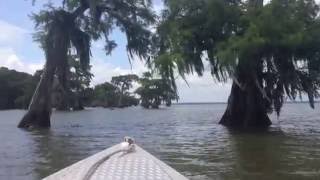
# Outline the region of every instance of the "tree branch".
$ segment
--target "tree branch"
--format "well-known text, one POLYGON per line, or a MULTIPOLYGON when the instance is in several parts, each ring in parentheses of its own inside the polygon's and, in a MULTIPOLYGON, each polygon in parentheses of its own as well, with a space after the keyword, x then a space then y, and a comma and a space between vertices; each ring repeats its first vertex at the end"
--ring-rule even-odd
POLYGON ((245 86, 241 84, 235 76, 232 76, 232 79, 235 84, 243 91, 245 90, 245 86))
POLYGON ((86 0, 81 0, 80 6, 75 10, 72 12, 72 16, 74 20, 75 19, 79 16, 83 14, 89 7, 89 5, 86 0))
POLYGON ((255 78, 255 83, 257 87, 260 91, 264 99, 269 100, 267 101, 271 102, 270 98, 268 97, 265 91, 261 86, 257 78, 255 78))

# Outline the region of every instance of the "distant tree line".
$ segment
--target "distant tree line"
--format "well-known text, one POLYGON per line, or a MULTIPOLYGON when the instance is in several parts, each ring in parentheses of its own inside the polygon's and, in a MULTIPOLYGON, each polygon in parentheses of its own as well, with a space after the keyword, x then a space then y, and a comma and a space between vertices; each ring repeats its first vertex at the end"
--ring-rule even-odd
POLYGON ((37 72, 33 75, 28 74, 26 73, 18 72, 14 70, 8 70, 10 69, 4 67, 0 67, 0 109, 6 109, 21 108, 26 109, 28 106, 33 94, 38 82, 40 79, 39 72, 37 72))
MULTIPOLYGON (((144 74, 141 78, 134 74, 116 76, 112 77, 111 82, 106 82, 90 87, 90 81, 93 75, 89 72, 84 72, 80 67, 80 63, 74 58, 70 57, 69 61, 70 67, 70 73, 66 75, 67 80, 65 85, 59 84, 61 83, 56 76, 52 87, 52 103, 54 108, 64 111, 71 110, 81 110, 85 107, 101 107, 110 108, 136 106, 140 104, 146 108, 158 108, 162 103, 170 106, 172 100, 178 100, 177 94, 174 88, 170 86, 170 83, 163 79, 159 78, 153 78, 152 74, 148 72, 144 74), (135 82, 136 86, 134 90, 133 87, 135 82)), ((27 73, 20 72, 3 67, 0 67, 0 109, 27 109, 37 85, 41 78, 43 72, 41 69, 32 75, 27 73)))

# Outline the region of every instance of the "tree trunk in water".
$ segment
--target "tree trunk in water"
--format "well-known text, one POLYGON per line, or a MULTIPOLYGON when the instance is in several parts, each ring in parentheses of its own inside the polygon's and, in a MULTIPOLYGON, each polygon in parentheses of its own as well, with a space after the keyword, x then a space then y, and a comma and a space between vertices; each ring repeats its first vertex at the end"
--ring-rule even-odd
POLYGON ((56 110, 61 111, 69 111, 70 109, 70 99, 69 101, 70 94, 69 96, 66 88, 67 87, 63 87, 63 85, 59 79, 58 78, 54 78, 53 82, 52 95, 52 106, 56 108, 56 110))
POLYGON ((117 107, 118 106, 120 108, 124 107, 123 106, 122 102, 123 96, 122 92, 121 91, 119 98, 117 107))
POLYGON ((77 91, 74 96, 75 96, 73 104, 73 110, 75 111, 84 110, 83 104, 82 101, 81 96, 78 90, 77 91))
POLYGON ((52 21, 54 21, 48 29, 49 29, 48 35, 46 35, 45 46, 46 59, 46 63, 43 75, 33 96, 27 113, 24 116, 18 125, 19 128, 26 128, 33 127, 42 128, 46 128, 50 127, 51 105, 51 96, 52 86, 54 78, 54 74, 56 73, 57 67, 62 66, 67 60, 67 52, 69 44, 69 39, 68 34, 64 31, 66 26, 63 21, 63 18, 59 18, 62 11, 57 11, 57 17, 52 21))
POLYGON ((18 125, 19 128, 28 128, 32 126, 39 127, 50 127, 51 104, 51 90, 55 68, 54 66, 50 65, 47 63, 43 74, 36 90, 32 98, 28 111, 24 116, 18 125))
POLYGON ((84 108, 81 102, 79 101, 77 105, 73 107, 73 110, 76 111, 84 110, 84 108))
POLYGON ((124 84, 122 84, 120 91, 120 93, 118 102, 117 106, 120 108, 123 108, 123 102, 122 104, 124 93, 124 84))
POLYGON ((58 98, 59 96, 59 100, 57 102, 56 106, 56 110, 61 111, 70 111, 70 102, 69 97, 70 97, 67 92, 64 91, 66 90, 61 90, 61 93, 60 91, 58 98))
POLYGON ((66 61, 59 61, 59 65, 57 67, 56 73, 57 75, 58 83, 60 87, 60 96, 61 100, 56 109, 62 111, 69 111, 70 109, 70 95, 71 93, 68 87, 67 78, 67 72, 69 72, 69 67, 68 60, 64 60, 66 61))
POLYGON ((254 83, 247 83, 245 89, 241 89, 235 82, 233 82, 230 96, 229 96, 227 108, 219 123, 228 127, 243 129, 252 128, 266 128, 270 126, 271 122, 267 114, 267 109, 264 104, 265 100, 262 95, 260 91, 254 83))

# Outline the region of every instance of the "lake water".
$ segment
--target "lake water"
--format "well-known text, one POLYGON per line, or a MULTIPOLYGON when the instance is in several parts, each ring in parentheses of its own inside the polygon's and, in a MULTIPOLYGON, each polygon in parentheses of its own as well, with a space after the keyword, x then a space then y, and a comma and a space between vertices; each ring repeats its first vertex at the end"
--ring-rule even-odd
POLYGON ((318 103, 315 110, 310 109, 307 104, 286 104, 279 119, 274 115, 270 115, 274 123, 268 132, 258 133, 244 133, 231 131, 218 124, 219 119, 224 111, 226 104, 204 104, 200 105, 175 105, 170 108, 155 110, 146 110, 139 107, 124 109, 90 109, 78 112, 53 112, 52 125, 51 130, 29 132, 16 128, 17 123, 23 115, 25 111, 18 110, 0 111, 0 180, 39 179, 86 157, 122 141, 123 137, 127 135, 134 137, 139 145, 183 174, 191 179, 238 179, 251 180, 277 179, 281 180, 302 179, 320 179, 320 107, 318 103))

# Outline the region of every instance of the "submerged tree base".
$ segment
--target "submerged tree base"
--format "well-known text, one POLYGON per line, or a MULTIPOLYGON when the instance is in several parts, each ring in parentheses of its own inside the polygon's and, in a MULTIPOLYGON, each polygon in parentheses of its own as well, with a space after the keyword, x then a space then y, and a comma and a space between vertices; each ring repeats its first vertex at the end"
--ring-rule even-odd
POLYGON ((223 125, 228 127, 240 129, 261 128, 268 128, 272 124, 267 114, 266 106, 263 105, 265 101, 262 96, 258 88, 253 85, 246 87, 246 90, 242 90, 236 83, 233 83, 230 96, 229 96, 227 109, 226 110, 219 123, 223 125))
POLYGON ((50 112, 46 110, 37 111, 33 110, 30 110, 25 114, 23 118, 18 125, 18 128, 30 128, 34 127, 39 128, 48 128, 51 126, 50 121, 50 112))

